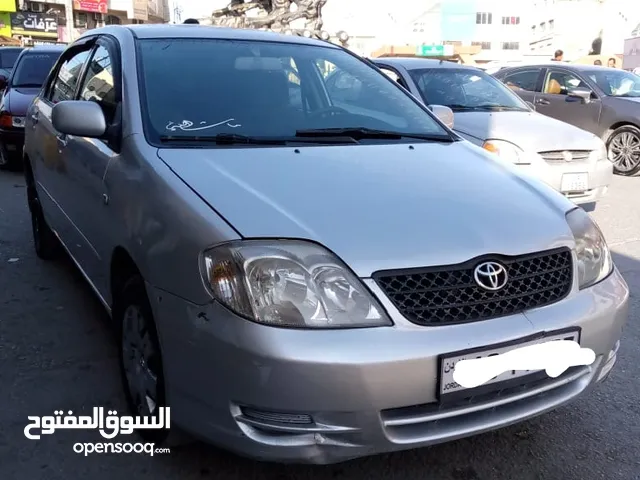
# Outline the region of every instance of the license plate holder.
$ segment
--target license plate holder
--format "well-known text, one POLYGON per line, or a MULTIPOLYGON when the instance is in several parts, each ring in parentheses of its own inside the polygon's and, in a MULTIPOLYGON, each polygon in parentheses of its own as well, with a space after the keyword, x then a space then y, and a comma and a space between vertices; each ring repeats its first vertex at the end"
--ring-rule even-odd
POLYGON ((563 174, 561 184, 561 191, 564 193, 583 192, 589 190, 589 173, 567 173, 563 174))
POLYGON ((453 379, 453 371, 456 363, 461 360, 486 357, 504 353, 513 349, 554 340, 572 340, 580 344, 581 338, 581 330, 578 326, 565 329, 543 332, 511 341, 486 346, 446 353, 439 356, 438 365, 437 397, 440 403, 449 403, 507 388, 513 387, 542 379, 548 376, 544 370, 530 372, 522 371, 509 371, 498 376, 482 385, 475 388, 465 388, 457 384, 453 379))

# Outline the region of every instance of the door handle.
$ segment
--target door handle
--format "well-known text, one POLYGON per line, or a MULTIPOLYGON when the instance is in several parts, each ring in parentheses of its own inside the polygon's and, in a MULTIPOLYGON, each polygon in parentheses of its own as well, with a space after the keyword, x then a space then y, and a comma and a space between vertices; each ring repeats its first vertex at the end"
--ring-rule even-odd
POLYGON ((66 135, 62 134, 57 134, 56 137, 57 142, 60 149, 64 148, 67 144, 67 140, 66 135))
POLYGON ((541 105, 550 105, 550 102, 548 100, 542 99, 537 99, 535 103, 541 105))
POLYGON ((34 126, 38 123, 39 119, 39 115, 38 112, 35 112, 31 114, 31 118, 34 126))

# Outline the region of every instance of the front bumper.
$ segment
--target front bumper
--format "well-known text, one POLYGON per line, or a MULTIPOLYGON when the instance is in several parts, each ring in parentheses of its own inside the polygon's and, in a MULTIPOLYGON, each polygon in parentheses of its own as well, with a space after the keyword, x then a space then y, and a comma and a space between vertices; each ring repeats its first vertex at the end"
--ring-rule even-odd
POLYGON ((606 194, 613 179, 613 166, 611 162, 606 159, 601 159, 597 161, 581 161, 570 163, 555 163, 551 164, 546 162, 541 158, 538 158, 529 165, 518 165, 526 172, 539 178, 556 190, 578 205, 593 204, 600 200, 606 194), (563 175, 578 174, 581 173, 588 175, 588 183, 587 188, 574 191, 563 191, 563 175))
POLYGON ((332 331, 314 331, 271 328, 240 319, 218 304, 198 306, 148 285, 162 346, 168 402, 171 407, 173 423, 200 438, 246 456, 269 461, 328 464, 365 456, 441 443, 503 427, 551 410, 578 397, 607 375, 616 359, 615 353, 628 312, 628 287, 616 269, 608 278, 590 289, 574 291, 563 301, 522 314, 464 325, 423 327, 409 323, 388 302, 373 281, 366 281, 387 309, 395 323, 394 327, 332 331), (556 379, 549 378, 496 396, 481 397, 463 405, 443 407, 437 403, 438 358, 440 354, 518 339, 542 331, 551 331, 568 327, 581 327, 581 346, 593 349, 598 357, 591 366, 574 368, 556 379))

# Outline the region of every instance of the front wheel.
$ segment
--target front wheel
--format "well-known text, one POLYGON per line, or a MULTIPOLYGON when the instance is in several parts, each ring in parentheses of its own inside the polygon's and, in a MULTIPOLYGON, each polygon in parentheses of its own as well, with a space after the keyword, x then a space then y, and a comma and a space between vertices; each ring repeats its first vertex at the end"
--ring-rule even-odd
MULTIPOLYGON (((143 279, 138 275, 128 281, 115 300, 114 317, 116 324, 120 326, 120 368, 124 390, 129 407, 133 415, 154 418, 158 417, 160 407, 166 406, 163 366, 159 340, 150 304, 148 300, 143 279)), ((163 443, 168 438, 169 430, 164 428, 161 429, 143 429, 137 430, 144 440, 159 444, 163 443)))
POLYGON ((625 125, 613 131, 607 142, 607 146, 609 159, 613 162, 614 172, 619 175, 628 176, 634 175, 640 171, 640 129, 632 125, 625 125))

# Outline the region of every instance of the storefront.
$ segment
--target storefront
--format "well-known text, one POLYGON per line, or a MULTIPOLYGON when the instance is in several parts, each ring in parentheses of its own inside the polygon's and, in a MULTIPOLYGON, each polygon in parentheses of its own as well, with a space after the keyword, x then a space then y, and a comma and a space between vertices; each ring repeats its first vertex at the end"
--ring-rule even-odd
POLYGON ((45 42, 58 42, 58 25, 56 15, 28 12, 17 12, 10 14, 12 34, 14 38, 18 38, 26 45, 32 45, 36 42, 40 41, 45 42))
POLYGON ((12 34, 11 29, 11 13, 16 12, 16 4, 15 0, 0 0, 0 44, 3 45, 11 44, 11 42, 2 40, 3 39, 10 39, 12 34))

